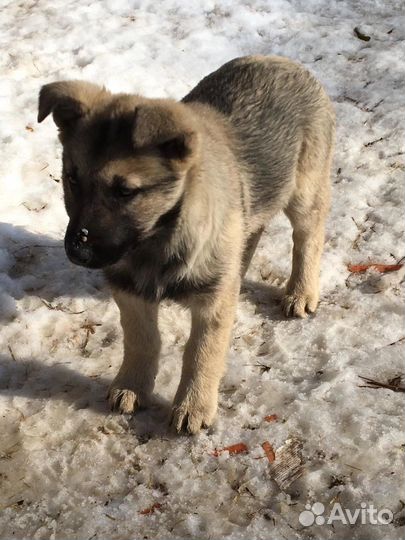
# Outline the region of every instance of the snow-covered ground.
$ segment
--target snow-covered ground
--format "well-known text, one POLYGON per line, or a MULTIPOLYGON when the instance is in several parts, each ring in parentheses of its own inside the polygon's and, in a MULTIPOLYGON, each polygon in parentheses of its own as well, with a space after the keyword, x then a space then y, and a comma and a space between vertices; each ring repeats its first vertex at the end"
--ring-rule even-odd
POLYGON ((403 538, 404 456, 403 393, 366 387, 359 374, 385 383, 403 374, 404 339, 403 270, 387 274, 348 274, 347 263, 396 263, 405 256, 403 208, 404 152, 405 11, 402 0, 246 0, 164 0, 155 3, 148 0, 1 0, 0 181, 0 538, 77 539, 182 538, 205 539, 333 538, 382 539, 403 538), (322 300, 317 315, 306 320, 285 320, 277 303, 290 266, 291 232, 283 216, 270 224, 256 255, 241 296, 216 425, 194 438, 168 435, 165 421, 179 376, 181 356, 189 325, 187 313, 174 306, 164 306, 160 315, 164 346, 156 388, 163 406, 131 418, 109 413, 105 399, 106 390, 121 361, 122 348, 118 314, 99 273, 75 267, 66 259, 62 244, 66 221, 60 183, 60 149, 52 121, 36 124, 37 93, 42 84, 58 79, 79 78, 106 84, 113 91, 133 91, 151 96, 182 97, 200 78, 233 57, 253 53, 287 55, 305 64, 323 82, 337 107, 338 133, 333 174, 333 200, 322 267, 322 300), (352 512, 371 505, 394 513, 392 524, 344 523, 304 525, 298 518, 307 503, 323 503, 326 517, 337 503, 352 512), (276 451, 292 438, 302 442, 303 475, 283 491, 274 480, 274 470, 260 445, 268 440, 276 451), (242 442, 249 448, 246 454, 212 456, 214 449, 242 442), (365 41, 354 34, 355 26, 370 39, 365 41), (264 421, 266 415, 277 415, 277 421, 264 421))

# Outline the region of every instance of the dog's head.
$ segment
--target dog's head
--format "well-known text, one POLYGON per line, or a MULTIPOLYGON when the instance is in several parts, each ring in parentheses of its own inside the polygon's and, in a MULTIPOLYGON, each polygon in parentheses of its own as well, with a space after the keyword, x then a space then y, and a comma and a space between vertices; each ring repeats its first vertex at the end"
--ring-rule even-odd
POLYGON ((70 221, 65 235, 65 249, 70 260, 74 263, 94 268, 100 268, 116 263, 132 248, 154 236, 161 231, 173 227, 180 210, 187 174, 196 162, 199 145, 199 138, 193 116, 185 106, 170 100, 150 100, 136 96, 112 94, 100 86, 78 81, 64 81, 44 85, 40 91, 38 121, 42 122, 51 113, 60 133, 63 150, 63 184, 65 204, 70 221))

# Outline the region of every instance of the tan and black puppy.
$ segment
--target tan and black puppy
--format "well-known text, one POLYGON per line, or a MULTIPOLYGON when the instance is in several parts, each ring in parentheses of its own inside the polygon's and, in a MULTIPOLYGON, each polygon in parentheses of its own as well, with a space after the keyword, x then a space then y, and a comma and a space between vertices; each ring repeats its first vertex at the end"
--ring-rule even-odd
POLYGON ((219 384, 224 371, 241 279, 247 269, 264 226, 276 212, 283 210, 291 221, 294 241, 292 268, 283 303, 285 314, 303 317, 316 309, 319 296, 319 267, 324 238, 324 224, 329 205, 329 176, 334 136, 334 116, 330 101, 320 85, 308 71, 289 60, 277 57, 252 56, 233 60, 205 78, 180 102, 144 98, 136 95, 113 94, 98 86, 78 81, 55 82, 44 86, 40 91, 38 120, 42 122, 51 112, 59 129, 63 150, 63 183, 66 207, 70 219, 65 238, 66 253, 72 262, 92 268, 103 268, 120 310, 124 337, 124 361, 110 389, 109 400, 113 408, 125 414, 148 404, 154 386, 160 349, 158 306, 163 299, 175 300, 191 309, 192 329, 185 349, 181 380, 173 405, 172 424, 177 431, 185 429, 192 433, 212 423, 216 414, 219 384))

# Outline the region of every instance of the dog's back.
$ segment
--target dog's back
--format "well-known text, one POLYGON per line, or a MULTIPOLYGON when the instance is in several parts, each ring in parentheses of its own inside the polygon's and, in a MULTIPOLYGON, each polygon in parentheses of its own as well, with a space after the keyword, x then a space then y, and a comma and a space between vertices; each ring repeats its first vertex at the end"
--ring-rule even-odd
POLYGON ((329 206, 330 194, 330 183, 329 178, 334 139, 334 112, 330 101, 319 82, 303 67, 288 59, 277 57, 251 56, 232 60, 201 81, 183 101, 193 107, 211 106, 220 111, 233 132, 235 140, 234 153, 244 172, 243 176, 249 196, 250 216, 246 229, 246 247, 243 259, 242 274, 246 271, 262 231, 270 217, 278 211, 283 210, 292 224, 294 245, 292 271, 283 301, 283 308, 286 314, 305 317, 306 313, 315 311, 319 296, 319 269, 324 237, 324 226, 329 206))
POLYGON ((191 105, 197 102, 207 104, 214 107, 227 117, 234 129, 238 142, 236 150, 237 157, 247 164, 251 180, 252 209, 254 213, 270 210, 277 211, 287 204, 298 168, 307 169, 318 165, 319 158, 325 160, 332 150, 334 127, 334 115, 330 101, 319 82, 303 67, 288 59, 275 56, 249 56, 232 60, 202 80, 182 101, 191 105))

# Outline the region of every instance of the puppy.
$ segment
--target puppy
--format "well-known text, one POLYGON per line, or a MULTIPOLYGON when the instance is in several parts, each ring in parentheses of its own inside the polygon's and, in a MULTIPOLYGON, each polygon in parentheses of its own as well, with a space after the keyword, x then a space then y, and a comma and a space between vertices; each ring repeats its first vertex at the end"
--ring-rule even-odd
POLYGON ((131 413, 138 407, 147 406, 153 390, 161 344, 158 326, 158 304, 166 298, 176 301, 191 309, 192 324, 190 336, 185 348, 181 380, 174 400, 171 422, 175 430, 194 433, 213 422, 217 408, 219 384, 224 371, 241 281, 248 267, 264 227, 275 213, 283 210, 290 220, 293 230, 292 270, 282 305, 285 314, 303 317, 315 311, 319 297, 319 268, 324 239, 324 225, 329 205, 330 182, 329 177, 334 137, 334 113, 329 99, 316 79, 300 65, 281 57, 250 56, 232 60, 205 78, 180 102, 167 99, 148 99, 137 95, 113 94, 101 87, 80 81, 63 81, 44 85, 40 91, 38 121, 42 121, 52 112, 63 148, 63 186, 66 209, 70 219, 65 238, 66 254, 73 263, 92 268, 103 268, 120 311, 124 337, 124 361, 109 391, 110 407, 122 413, 131 413))

